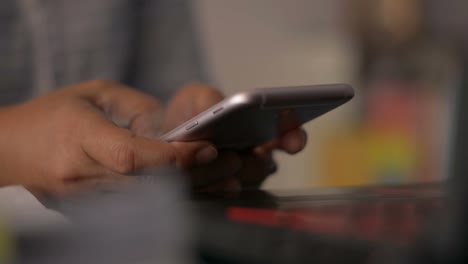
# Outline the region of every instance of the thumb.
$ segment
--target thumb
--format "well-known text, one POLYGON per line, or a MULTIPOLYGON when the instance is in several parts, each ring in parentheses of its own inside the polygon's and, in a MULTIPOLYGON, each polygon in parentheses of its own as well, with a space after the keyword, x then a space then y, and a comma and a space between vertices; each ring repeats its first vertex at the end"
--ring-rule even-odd
POLYGON ((116 126, 97 113, 90 113, 88 129, 85 130, 81 139, 83 151, 90 157, 105 167, 122 174, 126 174, 145 169, 154 169, 167 166, 175 166, 183 168, 187 168, 197 164, 204 164, 213 161, 217 156, 217 151, 213 145, 208 142, 203 141, 191 142, 173 142, 171 143, 138 136, 132 131, 122 128, 116 126))

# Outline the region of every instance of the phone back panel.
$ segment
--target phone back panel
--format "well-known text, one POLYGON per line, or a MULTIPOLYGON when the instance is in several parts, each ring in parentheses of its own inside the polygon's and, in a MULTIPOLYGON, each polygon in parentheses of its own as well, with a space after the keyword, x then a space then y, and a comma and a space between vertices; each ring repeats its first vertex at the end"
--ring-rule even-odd
POLYGON ((347 85, 336 84, 330 85, 271 88, 258 89, 236 95, 216 105, 162 137, 162 139, 169 141, 181 141, 208 140, 213 142, 219 149, 238 150, 245 150, 273 140, 288 131, 301 126, 301 125, 322 115, 350 100, 354 93, 351 87, 347 85))

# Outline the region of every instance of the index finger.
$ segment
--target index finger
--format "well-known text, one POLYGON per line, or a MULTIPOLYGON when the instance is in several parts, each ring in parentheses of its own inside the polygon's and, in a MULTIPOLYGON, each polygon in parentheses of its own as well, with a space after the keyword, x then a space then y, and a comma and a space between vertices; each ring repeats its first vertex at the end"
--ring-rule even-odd
POLYGON ((80 94, 92 102, 106 113, 117 126, 129 128, 138 135, 150 137, 155 137, 159 130, 161 124, 162 114, 162 108, 158 99, 152 96, 142 93, 122 84, 106 80, 96 80, 85 83, 80 88, 80 94))

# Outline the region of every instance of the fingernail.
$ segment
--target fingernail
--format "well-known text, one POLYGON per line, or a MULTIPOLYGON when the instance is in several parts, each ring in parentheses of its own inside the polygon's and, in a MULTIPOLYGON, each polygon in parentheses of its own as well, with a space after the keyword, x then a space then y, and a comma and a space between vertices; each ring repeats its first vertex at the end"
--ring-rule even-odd
POLYGON ((299 131, 297 132, 292 134, 290 138, 288 149, 290 152, 294 153, 298 152, 303 149, 306 143, 306 136, 305 132, 301 131, 299 131))
POLYGON ((209 163, 213 161, 217 158, 218 153, 215 147, 211 145, 200 150, 196 155, 196 163, 199 164, 205 164, 209 163))

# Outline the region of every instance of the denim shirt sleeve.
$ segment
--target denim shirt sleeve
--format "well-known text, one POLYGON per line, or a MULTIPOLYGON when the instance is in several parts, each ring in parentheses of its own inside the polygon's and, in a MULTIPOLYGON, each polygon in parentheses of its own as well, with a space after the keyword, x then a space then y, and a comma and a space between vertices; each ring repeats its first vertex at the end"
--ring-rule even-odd
POLYGON ((156 96, 165 101, 183 84, 192 81, 207 81, 207 75, 202 61, 190 1, 184 0, 53 0, 46 1, 35 0, 5 0, 0 2, 0 105, 20 102, 39 94, 80 82, 95 79, 109 79, 126 84, 156 96))

